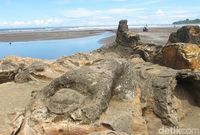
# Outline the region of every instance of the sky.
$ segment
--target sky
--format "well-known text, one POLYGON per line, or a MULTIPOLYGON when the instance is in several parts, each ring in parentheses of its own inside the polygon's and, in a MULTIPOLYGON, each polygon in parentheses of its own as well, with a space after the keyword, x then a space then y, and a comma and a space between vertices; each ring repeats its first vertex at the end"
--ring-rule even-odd
POLYGON ((31 27, 48 27, 79 26, 85 26, 108 25, 117 25, 119 20, 123 19, 127 19, 129 21, 129 25, 150 24, 170 24, 175 21, 179 20, 183 20, 187 18, 192 19, 200 18, 200 0, 0 0, 0 28, 8 28, 31 27))

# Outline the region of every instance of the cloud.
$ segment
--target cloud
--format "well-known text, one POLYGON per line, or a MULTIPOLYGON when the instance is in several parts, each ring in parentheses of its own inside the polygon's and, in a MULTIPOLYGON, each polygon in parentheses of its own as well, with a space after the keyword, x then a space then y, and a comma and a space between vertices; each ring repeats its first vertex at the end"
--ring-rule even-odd
POLYGON ((66 24, 79 25, 110 25, 118 23, 119 20, 122 19, 128 19, 132 17, 139 12, 142 12, 146 9, 142 8, 119 8, 101 9, 93 9, 81 8, 78 8, 74 9, 66 10, 63 12, 61 12, 61 16, 64 21, 66 24))
POLYGON ((13 22, 6 21, 2 21, 0 22, 0 26, 15 27, 21 27, 36 26, 47 26, 56 24, 60 24, 62 21, 62 20, 54 18, 51 18, 47 19, 39 19, 28 21, 11 21, 13 22))
POLYGON ((132 8, 134 9, 130 8, 112 8, 114 9, 110 9, 106 12, 108 13, 115 14, 127 14, 132 13, 137 11, 141 11, 145 9, 143 8, 132 8))
POLYGON ((145 9, 143 8, 114 8, 102 10, 95 10, 82 8, 79 8, 75 9, 67 10, 63 12, 62 11, 62 16, 68 18, 68 19, 79 18, 79 19, 81 18, 85 18, 89 17, 89 18, 93 17, 97 17, 97 16, 101 17, 105 17, 106 16, 107 18, 114 15, 121 16, 125 16, 133 14, 136 12, 142 11, 145 9))
POLYGON ((155 16, 158 17, 162 18, 165 17, 165 19, 171 20, 178 19, 184 19, 191 16, 191 13, 187 12, 189 11, 183 10, 177 10, 173 11, 175 10, 169 11, 164 11, 160 9, 156 11, 155 16))
POLYGON ((162 10, 160 9, 156 11, 156 15, 159 16, 165 16, 165 12, 162 10))
POLYGON ((76 9, 68 10, 63 13, 62 12, 63 16, 71 18, 76 18, 87 17, 99 14, 103 11, 97 10, 91 10, 83 8, 78 8, 76 9))

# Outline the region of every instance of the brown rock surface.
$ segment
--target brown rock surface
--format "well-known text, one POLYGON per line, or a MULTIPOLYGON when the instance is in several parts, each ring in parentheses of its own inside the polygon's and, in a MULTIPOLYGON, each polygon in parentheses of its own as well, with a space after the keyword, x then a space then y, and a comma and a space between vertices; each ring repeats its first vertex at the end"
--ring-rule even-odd
MULTIPOLYGON (((160 118, 163 123, 169 126, 179 126, 179 124, 184 115, 180 115, 183 109, 179 99, 174 95, 178 84, 177 81, 177 71, 175 70, 148 63, 142 61, 138 61, 138 57, 133 59, 127 62, 125 59, 105 59, 95 62, 89 66, 83 66, 71 71, 60 77, 54 80, 40 91, 36 95, 31 104, 31 108, 26 111, 24 122, 26 126, 22 126, 20 133, 27 131, 29 128, 33 131, 39 131, 37 132, 44 135, 44 131, 39 129, 44 129, 44 123, 48 122, 45 127, 49 127, 45 132, 52 133, 56 133, 61 128, 63 132, 67 130, 67 128, 62 128, 63 123, 68 122, 73 125, 73 124, 77 125, 77 129, 80 129, 85 124, 90 128, 87 130, 81 130, 80 134, 93 133, 105 134, 104 131, 111 130, 121 133, 131 134, 136 133, 144 135, 148 134, 146 119, 143 115, 144 115, 145 110, 150 110, 160 118), (56 131, 49 123, 54 123, 58 127, 56 131), (98 127, 102 126, 105 128, 97 129, 96 126, 98 127)), ((148 116, 147 112, 144 116, 148 116)), ((184 77, 180 76, 179 79, 184 77)))
POLYGON ((200 69, 200 49, 197 45, 193 44, 185 43, 177 43, 173 44, 169 44, 166 46, 162 48, 162 55, 163 61, 162 59, 163 65, 173 68, 178 69, 200 69))

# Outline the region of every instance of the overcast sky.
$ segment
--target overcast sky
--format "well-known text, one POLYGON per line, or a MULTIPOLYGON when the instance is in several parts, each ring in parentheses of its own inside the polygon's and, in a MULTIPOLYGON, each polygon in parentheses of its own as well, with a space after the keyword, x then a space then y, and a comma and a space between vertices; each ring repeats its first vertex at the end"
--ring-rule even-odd
POLYGON ((191 19, 200 18, 200 0, 0 0, 0 28, 11 27, 32 27, 55 26, 68 26, 103 25, 117 25, 120 19, 128 19, 130 24, 169 24, 176 20, 180 20, 188 18, 191 19))

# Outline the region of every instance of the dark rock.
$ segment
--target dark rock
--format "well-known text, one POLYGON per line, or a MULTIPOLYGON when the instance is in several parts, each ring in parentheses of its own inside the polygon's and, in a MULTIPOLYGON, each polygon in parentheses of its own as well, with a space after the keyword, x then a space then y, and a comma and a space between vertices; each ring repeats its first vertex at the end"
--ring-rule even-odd
POLYGON ((14 78, 18 71, 19 67, 19 66, 11 62, 7 61, 4 60, 0 65, 0 84, 2 83, 11 82, 9 81, 14 81, 14 78))
POLYGON ((112 90, 117 79, 122 71, 123 67, 123 63, 116 61, 106 61, 102 60, 104 61, 100 61, 89 67, 83 67, 73 71, 71 71, 53 81, 37 95, 41 97, 45 100, 45 103, 49 109, 52 113, 61 114, 69 114, 72 119, 76 121, 80 121, 88 123, 95 121, 107 107, 111 96, 112 90), (64 97, 59 99, 56 93, 62 89, 65 88, 65 92, 70 90, 69 97, 64 97))
POLYGON ((181 27, 181 28, 177 30, 177 32, 172 33, 169 38, 168 43, 179 43, 177 42, 188 43, 196 44, 200 45, 200 27, 198 26, 185 26, 181 27))
POLYGON ((140 44, 138 45, 134 47, 133 46, 133 51, 132 55, 134 56, 138 56, 142 58, 145 61, 155 63, 162 63, 162 46, 160 46, 153 44, 140 44))
POLYGON ((45 70, 45 68, 47 65, 45 63, 41 62, 33 62, 31 65, 24 69, 19 72, 15 77, 15 82, 22 83, 30 81, 37 80, 35 77, 37 76, 36 74, 37 72, 41 72, 45 70))
POLYGON ((1 69, 0 74, 0 84, 12 81, 14 81, 14 78, 16 74, 16 70, 4 70, 2 71, 1 69))
POLYGON ((127 23, 127 20, 121 20, 119 23, 117 34, 116 39, 116 43, 120 44, 118 45, 127 46, 133 46, 137 45, 137 44, 140 39, 139 35, 133 33, 129 31, 127 23))
POLYGON ((129 28, 128 30, 128 24, 127 26, 128 21, 126 20, 121 20, 119 21, 118 32, 122 32, 120 33, 124 32, 128 32, 129 28))
POLYGON ((185 71, 183 70, 184 71, 179 71, 177 75, 177 79, 181 85, 182 85, 190 90, 190 94, 193 96, 194 100, 196 103, 196 105, 200 106, 200 72, 185 71))

